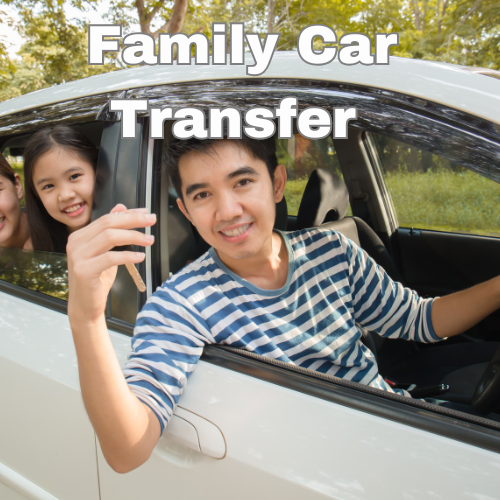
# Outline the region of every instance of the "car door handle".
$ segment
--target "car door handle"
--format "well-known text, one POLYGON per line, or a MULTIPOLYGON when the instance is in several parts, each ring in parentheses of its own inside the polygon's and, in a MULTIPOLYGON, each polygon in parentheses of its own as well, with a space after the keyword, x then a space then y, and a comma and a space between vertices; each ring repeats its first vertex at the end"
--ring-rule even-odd
POLYGON ((191 449, 209 456, 216 459, 221 459, 225 457, 227 449, 224 436, 218 426, 206 419, 190 411, 178 406, 163 433, 162 439, 169 439, 177 442, 191 449))

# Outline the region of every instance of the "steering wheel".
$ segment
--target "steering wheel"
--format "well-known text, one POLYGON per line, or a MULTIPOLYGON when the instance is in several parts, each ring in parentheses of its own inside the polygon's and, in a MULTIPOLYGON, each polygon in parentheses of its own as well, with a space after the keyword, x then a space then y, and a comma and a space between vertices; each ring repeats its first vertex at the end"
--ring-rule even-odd
POLYGON ((478 413, 485 414, 492 412, 500 405, 500 346, 488 365, 479 382, 474 393, 471 404, 472 406, 478 413))

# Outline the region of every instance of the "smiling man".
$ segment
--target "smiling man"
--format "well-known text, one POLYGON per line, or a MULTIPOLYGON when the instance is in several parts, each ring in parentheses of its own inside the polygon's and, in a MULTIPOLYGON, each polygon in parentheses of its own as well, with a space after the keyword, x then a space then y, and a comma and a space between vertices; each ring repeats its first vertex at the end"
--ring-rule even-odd
POLYGON ((212 248, 163 284, 152 296, 138 316, 130 359, 124 369, 124 378, 107 333, 104 314, 106 299, 119 264, 141 262, 143 253, 109 251, 115 246, 127 244, 150 246, 153 238, 130 229, 154 225, 155 217, 142 210, 127 210, 122 205, 113 209, 120 214, 105 216, 71 235, 68 247, 69 281, 69 315, 77 350, 83 398, 107 461, 116 470, 125 473, 148 459, 207 343, 220 343, 245 349, 272 358, 393 392, 380 375, 373 354, 362 344, 359 324, 384 336, 431 342, 463 332, 500 306, 499 278, 454 295, 437 299, 424 299, 391 279, 366 253, 338 232, 317 228, 288 233, 273 230, 276 205, 283 197, 287 170, 277 162, 273 140, 257 141, 245 138, 238 140, 177 141, 170 149, 166 158, 171 179, 179 195, 178 206, 212 248))

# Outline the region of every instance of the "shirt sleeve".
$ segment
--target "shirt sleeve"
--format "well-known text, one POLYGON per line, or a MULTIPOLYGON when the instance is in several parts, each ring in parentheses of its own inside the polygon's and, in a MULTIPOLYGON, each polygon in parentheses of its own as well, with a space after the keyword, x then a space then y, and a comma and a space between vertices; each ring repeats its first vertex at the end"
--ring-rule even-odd
POLYGON ((173 289, 164 285, 155 292, 142 309, 138 316, 132 340, 132 351, 123 370, 126 380, 134 394, 155 413, 160 422, 162 433, 170 418, 186 385, 188 377, 193 372, 206 344, 214 342, 205 322, 196 309, 187 299, 173 289))
POLYGON ((431 315, 433 298, 423 299, 414 291, 391 279, 382 267, 377 264, 366 252, 350 240, 339 234, 347 258, 349 279, 355 321, 368 330, 387 338, 398 338, 428 343, 444 340, 436 335, 432 323, 431 315))

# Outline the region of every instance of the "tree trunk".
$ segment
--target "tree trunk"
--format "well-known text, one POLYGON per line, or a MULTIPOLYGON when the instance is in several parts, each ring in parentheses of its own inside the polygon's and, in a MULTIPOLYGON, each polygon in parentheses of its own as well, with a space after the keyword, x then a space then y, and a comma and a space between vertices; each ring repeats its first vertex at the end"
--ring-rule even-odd
POLYGON ((276 0, 268 0, 267 24, 267 33, 271 33, 273 29, 274 25, 275 10, 276 0))
POLYGON ((135 4, 137 9, 141 30, 141 32, 152 36, 156 41, 159 34, 168 32, 172 34, 180 32, 187 10, 189 0, 175 0, 171 18, 160 27, 157 31, 153 32, 151 30, 151 24, 155 16, 161 9, 164 5, 164 0, 160 0, 152 10, 146 13, 146 11, 143 0, 136 0, 135 4))
POLYGON ((168 23, 168 33, 174 34, 180 32, 187 10, 188 4, 188 0, 176 0, 174 4, 172 15, 168 23))
POLYGON ((419 32, 421 29, 421 25, 420 12, 418 4, 418 0, 412 0, 412 5, 415 18, 415 22, 416 28, 419 32))

